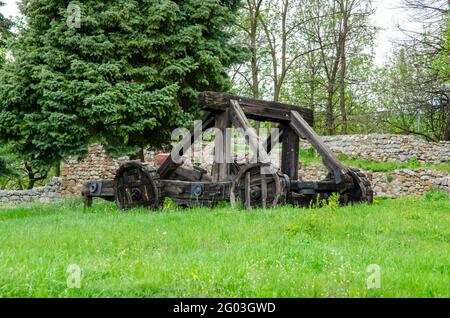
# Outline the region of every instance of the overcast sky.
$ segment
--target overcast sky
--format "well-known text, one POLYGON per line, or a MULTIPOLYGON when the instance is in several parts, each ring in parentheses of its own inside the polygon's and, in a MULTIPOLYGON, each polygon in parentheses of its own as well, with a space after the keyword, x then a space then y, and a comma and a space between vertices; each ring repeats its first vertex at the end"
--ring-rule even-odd
MULTIPOLYGON (((397 31, 397 24, 401 24, 403 28, 415 29, 419 27, 418 25, 408 22, 409 17, 405 10, 398 8, 400 0, 392 1, 394 0, 373 0, 376 8, 376 13, 373 19, 374 24, 380 29, 377 39, 375 51, 376 55, 375 59, 375 63, 380 66, 386 61, 394 42, 397 41, 403 37, 401 32, 397 31)), ((4 15, 9 17, 10 16, 14 17, 18 15, 18 11, 16 3, 16 0, 2 0, 5 4, 5 6, 0 8, 0 12, 4 15)))

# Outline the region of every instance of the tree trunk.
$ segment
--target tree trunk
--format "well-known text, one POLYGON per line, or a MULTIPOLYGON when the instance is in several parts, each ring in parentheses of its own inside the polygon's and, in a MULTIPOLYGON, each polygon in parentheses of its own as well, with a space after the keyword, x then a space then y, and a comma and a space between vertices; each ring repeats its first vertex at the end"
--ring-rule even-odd
POLYGON ((142 162, 146 162, 145 161, 144 146, 140 146, 140 147, 139 151, 135 154, 130 156, 130 160, 138 160, 142 162))
POLYGON ((311 92, 310 93, 309 104, 311 105, 308 107, 314 111, 315 111, 315 88, 314 84, 311 84, 310 87, 311 92))
POLYGON ((450 141, 450 124, 449 124, 446 129, 444 133, 444 137, 443 135, 444 141, 450 141))
MULTIPOLYGON (((252 5, 249 1, 250 11, 250 22, 251 26, 250 31, 251 60, 252 85, 251 89, 253 98, 259 99, 260 95, 259 88, 259 74, 258 63, 257 40, 257 31, 260 12, 260 7, 262 1, 253 2, 253 10, 252 5)), ((260 126, 260 122, 256 120, 255 125, 255 129, 258 136, 259 136, 260 126)))
POLYGON ((350 15, 351 8, 347 8, 346 2, 343 0, 340 3, 340 7, 342 23, 342 28, 339 34, 339 40, 340 64, 340 75, 339 84, 340 96, 339 101, 343 127, 343 134, 348 134, 348 123, 346 106, 345 97, 345 81, 347 69, 346 51, 345 50, 347 40, 348 32, 348 26, 350 15))
POLYGON ((277 82, 274 86, 274 101, 277 102, 279 101, 280 91, 280 87, 278 83, 277 82))
POLYGON ((259 98, 259 80, 258 75, 257 54, 256 40, 257 24, 257 18, 255 17, 251 24, 251 36, 250 34, 251 40, 250 38, 251 44, 251 61, 252 83, 252 88, 251 86, 253 98, 259 98))
POLYGON ((330 136, 335 134, 334 115, 333 102, 334 88, 332 84, 330 83, 327 91, 328 95, 327 100, 327 132, 330 136))
POLYGON ((337 79, 340 57, 339 52, 337 52, 334 64, 329 79, 328 87, 327 110, 327 129, 329 135, 335 135, 336 133, 335 125, 334 108, 334 103, 333 98, 336 91, 337 79))
POLYGON ((340 48, 344 51, 342 52, 341 53, 341 63, 340 78, 339 82, 340 96, 339 102, 340 106, 340 110, 342 118, 343 130, 343 134, 348 134, 348 123, 346 106, 345 97, 345 83, 346 69, 347 65, 346 62, 345 49, 345 45, 342 45, 344 46, 340 48))
POLYGON ((26 169, 27 170, 28 182, 27 188, 28 190, 33 189, 37 181, 45 180, 47 178, 48 174, 48 170, 38 172, 41 174, 37 175, 28 165, 26 169))
POLYGON ((145 157, 144 148, 143 144, 140 149, 138 154, 138 158, 141 162, 145 162, 145 157))
POLYGON ((29 190, 33 189, 36 181, 34 178, 30 178, 30 175, 29 178, 27 189, 29 190))
POLYGON ((61 163, 59 160, 55 165, 55 177, 61 177, 61 163))

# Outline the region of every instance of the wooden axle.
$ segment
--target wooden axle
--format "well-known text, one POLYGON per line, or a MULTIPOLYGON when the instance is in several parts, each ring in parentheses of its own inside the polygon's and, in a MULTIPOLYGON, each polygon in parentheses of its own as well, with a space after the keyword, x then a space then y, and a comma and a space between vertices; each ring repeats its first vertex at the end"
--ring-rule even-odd
MULTIPOLYGON (((347 193, 353 189, 354 183, 348 176, 345 182, 338 185, 332 180, 328 180, 316 182, 306 182, 289 179, 288 175, 283 175, 278 172, 264 172, 264 165, 258 164, 251 164, 243 167, 233 181, 220 182, 202 181, 186 181, 163 179, 154 179, 145 181, 131 182, 128 187, 124 178, 114 186, 116 180, 103 180, 88 182, 83 192, 86 206, 90 206, 94 197, 100 198, 110 201, 116 201, 119 207, 123 209, 134 207, 145 206, 151 209, 158 209, 165 198, 169 197, 178 205, 187 207, 204 206, 211 206, 220 201, 231 203, 232 207, 236 207, 239 201, 248 209, 256 207, 275 207, 280 204, 288 203, 306 205, 316 200, 317 195, 327 198, 333 193, 347 193), (142 195, 149 187, 156 189, 157 193, 142 195), (93 183, 100 191, 94 191, 93 183), (121 196, 119 191, 126 194, 121 196), (117 185, 122 185, 119 189, 117 185)), ((342 200, 346 200, 344 195, 342 200)))

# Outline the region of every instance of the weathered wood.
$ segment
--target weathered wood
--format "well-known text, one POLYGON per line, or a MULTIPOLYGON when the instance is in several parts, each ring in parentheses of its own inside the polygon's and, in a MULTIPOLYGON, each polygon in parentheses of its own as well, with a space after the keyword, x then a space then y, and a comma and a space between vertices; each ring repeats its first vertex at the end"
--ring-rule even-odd
POLYGON ((299 137, 305 137, 317 151, 322 158, 325 166, 334 174, 335 180, 337 184, 343 182, 343 176, 349 172, 349 169, 343 165, 335 155, 322 140, 317 134, 308 124, 297 111, 291 111, 291 118, 290 127, 297 133, 299 137))
POLYGON ((205 170, 203 171, 194 166, 194 169, 190 169, 182 167, 178 167, 173 173, 168 176, 168 179, 172 180, 189 181, 197 182, 198 181, 212 181, 210 176, 207 175, 207 171, 205 170))
POLYGON ((191 200, 197 202, 219 201, 228 200, 231 182, 194 182, 175 180, 158 180, 158 184, 161 189, 161 192, 163 196, 171 197, 172 199, 183 200, 191 200), (195 191, 199 188, 202 191, 195 191))
POLYGON ((222 93, 210 92, 204 92, 199 94, 199 100, 200 106, 203 110, 214 111, 223 111, 229 107, 230 100, 237 100, 242 107, 244 112, 249 118, 261 121, 267 121, 280 122, 282 123, 291 121, 289 113, 292 111, 298 111, 303 116, 310 126, 314 126, 314 114, 312 110, 302 107, 276 102, 254 99, 222 93))
MULTIPOLYGON (((183 149, 187 149, 196 141, 195 138, 201 136, 196 136, 195 132, 199 131, 203 132, 210 128, 214 125, 215 116, 209 112, 205 112, 200 121, 194 127, 190 129, 189 134, 184 137, 174 148, 174 153, 178 152, 181 157, 184 153, 183 149)), ((171 155, 164 162, 158 169, 157 171, 161 179, 162 178, 166 178, 178 168, 183 164, 181 162, 175 163, 171 155)))
POLYGON ((262 173, 261 176, 261 199, 262 207, 264 210, 267 206, 267 180, 266 175, 262 173))
POLYGON ((84 208, 90 208, 92 205, 93 201, 93 197, 91 196, 89 196, 85 194, 83 194, 84 200, 84 208))
POLYGON ((145 207, 151 209, 157 209, 160 205, 160 194, 156 182, 157 173, 146 165, 136 161, 131 161, 121 165, 114 180, 114 185, 115 201, 120 209, 126 209, 136 207, 145 207))
POLYGON ((94 180, 86 183, 82 192, 82 196, 84 197, 85 207, 91 207, 93 200, 91 199, 95 198, 101 198, 108 201, 114 201, 114 180, 94 180))
POLYGON ((283 127, 285 126, 280 126, 278 129, 278 134, 274 136, 270 135, 268 137, 264 143, 263 142, 263 146, 267 153, 270 154, 270 153, 279 143, 283 141, 283 127))
POLYGON ((264 206, 276 207, 280 202, 284 202, 287 189, 285 183, 283 183, 279 174, 277 173, 272 173, 268 174, 264 169, 266 166, 260 163, 245 165, 232 182, 229 196, 231 205, 233 208, 237 206, 237 201, 239 198, 246 208, 247 209, 264 206), (265 182, 266 186, 263 190, 262 182, 265 182))
POLYGON ((250 172, 247 172, 245 175, 245 205, 246 209, 251 209, 251 192, 250 194, 251 188, 251 176, 250 172))
POLYGON ((270 164, 270 158, 265 150, 264 146, 260 140, 256 132, 250 125, 247 118, 244 113, 238 102, 234 100, 230 100, 230 114, 231 120, 236 127, 243 129, 248 136, 251 147, 255 153, 256 156, 258 156, 258 161, 266 164, 270 164))
POLYGON ((283 126, 283 138, 282 149, 281 168, 282 172, 288 176, 292 180, 298 180, 299 160, 299 145, 300 139, 299 137, 290 126, 283 126))
POLYGON ((227 129, 231 127, 230 116, 230 112, 228 108, 225 111, 217 115, 215 127, 216 131, 215 143, 214 150, 214 161, 212 169, 212 178, 213 182, 229 181, 231 174, 231 138, 228 137, 229 130, 227 129), (217 136, 218 133, 221 136, 217 136))
POLYGON ((280 103, 269 102, 218 93, 207 92, 200 95, 200 102, 202 109, 207 111, 203 117, 177 145, 171 153, 181 156, 193 145, 200 133, 214 126, 222 134, 215 137, 215 161, 213 167, 213 178, 208 177, 206 171, 198 168, 190 169, 181 167, 182 162, 175 162, 174 155, 165 160, 156 172, 141 162, 128 162, 121 166, 114 180, 93 181, 87 184, 83 192, 86 206, 91 206, 93 197, 98 197, 108 200, 115 200, 120 208, 129 208, 143 206, 153 209, 158 208, 166 196, 172 198, 176 204, 191 207, 201 205, 212 206, 219 201, 230 200, 232 207, 236 207, 236 199, 240 199, 247 209, 258 207, 274 207, 287 202, 308 205, 318 198, 326 200, 334 193, 339 193, 343 204, 354 202, 373 202, 373 193, 369 180, 361 171, 345 167, 314 131, 311 127, 314 118, 311 110, 280 103), (298 168, 299 138, 307 139, 322 157, 325 165, 331 173, 322 182, 298 182, 298 168), (231 124, 245 131, 258 163, 241 166, 231 160, 231 139, 228 135, 231 124), (280 124, 279 136, 270 136, 264 144, 249 123, 248 118, 264 121, 274 121, 280 124), (269 154, 278 143, 283 139, 281 171, 273 171, 269 154))

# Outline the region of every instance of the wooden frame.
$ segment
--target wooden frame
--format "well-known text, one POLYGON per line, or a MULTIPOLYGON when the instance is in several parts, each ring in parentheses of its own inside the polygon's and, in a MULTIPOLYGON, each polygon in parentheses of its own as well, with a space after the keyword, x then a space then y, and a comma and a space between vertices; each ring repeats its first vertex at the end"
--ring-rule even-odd
POLYGON ((206 111, 217 112, 222 112, 229 108, 231 99, 238 102, 242 110, 247 117, 259 121, 269 121, 281 123, 290 122, 290 111, 298 111, 308 124, 310 126, 314 126, 314 114, 312 110, 297 106, 282 103, 258 100, 224 93, 208 92, 199 93, 199 100, 200 108, 206 111))
POLYGON ((246 209, 257 207, 273 207, 285 203, 305 205, 327 198, 334 193, 339 193, 342 203, 363 202, 371 203, 373 199, 373 192, 369 181, 362 172, 343 165, 312 128, 314 118, 312 110, 285 104, 263 101, 220 93, 206 92, 199 95, 199 104, 204 113, 201 120, 174 148, 174 152, 180 155, 196 141, 196 132, 202 132, 213 127, 226 136, 227 128, 233 126, 244 130, 257 157, 256 163, 240 167, 235 163, 230 163, 231 149, 229 138, 215 139, 215 160, 210 177, 200 168, 188 169, 181 166, 183 162, 175 162, 171 156, 155 171, 150 171, 146 165, 135 162, 126 163, 120 168, 115 180, 103 180, 89 182, 82 193, 87 206, 91 206, 93 196, 116 201, 119 207, 124 208, 143 206, 158 208, 165 197, 169 197, 182 206, 212 205, 219 201, 230 201, 233 207, 237 206, 237 202, 242 201, 246 209), (306 182, 298 179, 299 155, 299 144, 300 138, 308 140, 322 158, 325 165, 330 173, 324 181, 306 182), (275 142, 282 142, 281 169, 274 172, 268 153, 275 147, 271 136, 263 143, 250 123, 248 118, 279 123, 280 130, 275 142), (121 185, 120 196, 117 188, 117 184, 121 185))

